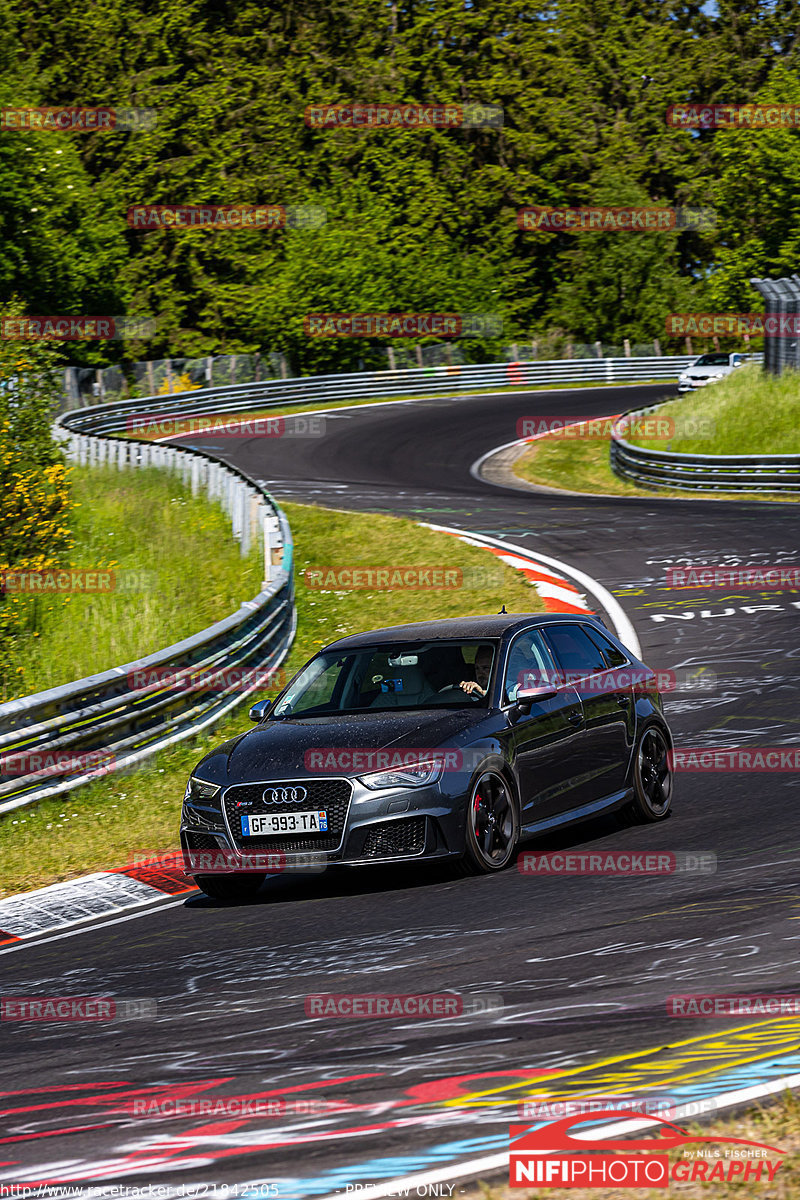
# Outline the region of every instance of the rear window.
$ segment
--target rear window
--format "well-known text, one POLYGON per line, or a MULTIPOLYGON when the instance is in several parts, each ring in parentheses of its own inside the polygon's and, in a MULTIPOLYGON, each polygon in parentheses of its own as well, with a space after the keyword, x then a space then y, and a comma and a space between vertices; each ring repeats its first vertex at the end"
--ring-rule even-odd
POLYGON ((590 638, 600 649, 607 666, 611 668, 620 667, 628 662, 628 657, 601 631, 589 626, 583 627, 590 638))

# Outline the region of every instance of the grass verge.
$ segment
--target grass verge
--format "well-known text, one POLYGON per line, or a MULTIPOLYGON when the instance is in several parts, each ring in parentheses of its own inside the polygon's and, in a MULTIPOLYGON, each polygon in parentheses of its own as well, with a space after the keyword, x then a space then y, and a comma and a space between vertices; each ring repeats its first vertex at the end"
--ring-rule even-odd
POLYGON ((675 436, 668 442, 632 436, 630 442, 650 449, 665 449, 679 453, 748 455, 767 454, 800 454, 800 374, 789 370, 778 376, 764 373, 759 365, 752 364, 738 369, 719 382, 670 402, 659 408, 658 416, 675 420, 675 436), (699 436, 690 435, 693 427, 699 436))
MULTIPOLYGON (((557 434, 538 438, 513 463, 513 473, 526 482, 582 493, 635 497, 656 498, 747 500, 797 502, 800 497, 774 493, 686 492, 677 489, 653 490, 637 486, 616 476, 610 468, 610 438, 567 438, 557 434)), ((665 448, 662 442, 655 444, 657 448, 665 448)))
MULTIPOLYGON (((295 560, 298 573, 308 566, 411 565, 459 567, 474 586, 470 589, 379 592, 329 592, 310 589, 297 577, 298 634, 285 668, 290 675, 325 643, 351 632, 415 620, 494 612, 504 603, 509 611, 541 611, 539 596, 521 575, 484 551, 397 517, 344 513, 316 507, 285 504, 295 542, 295 560)), ((127 775, 111 775, 69 794, 10 812, 0 819, 0 861, 3 865, 0 894, 7 895, 115 865, 124 866, 134 854, 152 854, 178 848, 177 831, 185 780, 201 756, 215 744, 248 729, 247 703, 205 734, 164 751, 144 767, 127 775)), ((245 593, 240 591, 233 609, 245 593)))
POLYGON ((13 644, 11 669, 3 701, 61 685, 157 651, 226 617, 260 590, 264 563, 259 546, 244 560, 223 511, 203 496, 194 497, 177 476, 157 469, 122 473, 113 467, 74 467, 70 472, 74 506, 69 519, 76 538, 71 567, 114 572, 114 591, 14 596, 6 600, 23 608, 23 631, 13 644))
MULTIPOLYGON (((678 1125, 699 1136, 717 1135, 720 1139, 720 1144, 688 1145, 687 1149, 696 1153, 699 1148, 713 1154, 716 1149, 720 1157, 707 1161, 708 1171, 717 1162, 726 1163, 724 1138, 740 1138, 760 1142, 787 1152, 771 1186, 765 1170, 760 1181, 734 1182, 690 1180, 676 1184, 675 1189, 683 1200, 697 1200, 711 1196, 716 1200, 741 1200, 745 1197, 778 1197, 782 1200, 800 1200, 800 1099, 793 1093, 786 1092, 781 1099, 767 1107, 756 1105, 740 1115, 702 1125, 676 1121, 678 1125)), ((568 1189, 556 1187, 527 1189, 478 1182, 458 1188, 458 1196, 476 1200, 575 1200, 576 1196, 590 1196, 595 1200, 654 1200, 667 1194, 665 1188, 614 1188, 568 1189)), ((680 1149, 669 1152, 670 1163, 674 1164, 682 1157, 680 1149)), ((778 1162, 778 1156, 767 1154, 767 1161, 778 1162)))

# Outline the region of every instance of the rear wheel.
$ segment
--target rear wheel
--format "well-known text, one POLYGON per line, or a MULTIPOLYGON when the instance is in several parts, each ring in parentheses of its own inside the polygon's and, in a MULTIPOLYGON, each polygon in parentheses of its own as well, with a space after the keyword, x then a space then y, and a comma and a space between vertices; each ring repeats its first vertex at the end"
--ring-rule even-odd
POLYGON ((517 806, 510 784, 498 771, 490 770, 485 772, 477 779, 471 791, 468 805, 466 827, 466 847, 462 862, 465 869, 470 873, 491 873, 504 869, 513 858, 519 839, 519 818, 517 806))
POLYGON ((259 890, 265 879, 265 874, 243 874, 236 875, 200 875, 195 877, 195 881, 198 887, 210 898, 223 901, 241 901, 253 898, 259 890))
POLYGON ((665 819, 670 811, 672 796, 672 773, 669 762, 669 748, 666 735, 659 726, 651 725, 644 730, 637 745, 634 764, 634 798, 626 812, 635 823, 655 822, 665 819))

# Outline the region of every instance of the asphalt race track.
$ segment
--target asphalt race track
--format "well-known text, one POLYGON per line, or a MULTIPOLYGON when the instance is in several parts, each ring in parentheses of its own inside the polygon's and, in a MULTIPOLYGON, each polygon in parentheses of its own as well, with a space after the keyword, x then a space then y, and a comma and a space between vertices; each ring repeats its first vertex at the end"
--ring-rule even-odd
MULTIPOLYGON (((796 993, 800 958, 799 781, 795 773, 680 773, 671 819, 659 825, 627 829, 610 817, 534 843, 534 849, 677 851, 716 855, 716 872, 643 877, 526 876, 513 869, 496 878, 457 878, 440 870, 375 870, 271 882, 259 903, 228 908, 196 897, 148 913, 0 954, 5 992, 157 998, 156 1016, 120 1022, 1 1026, 4 1093, 0 1182, 27 1180, 105 1185, 199 1185, 196 1195, 323 1196, 501 1153, 522 1097, 551 1088, 559 1094, 712 1097, 800 1071, 799 1019, 676 1018, 666 1013, 670 994, 796 993), (445 990, 492 998, 467 1015, 433 1020, 306 1018, 303 1002, 310 993, 437 993, 445 990), (274 1101, 270 1114, 165 1115, 148 1104, 205 1098, 274 1101)), ((681 591, 666 587, 665 568, 680 562, 795 564, 799 561, 795 505, 539 495, 495 487, 471 477, 470 467, 485 451, 515 439, 518 417, 613 414, 664 394, 664 385, 395 403, 331 412, 323 439, 192 439, 268 483, 276 497, 368 511, 391 512, 501 538, 563 560, 596 578, 619 599, 635 626, 646 662, 658 668, 702 668, 717 678, 713 688, 668 696, 667 712, 678 746, 787 746, 797 742, 800 593, 681 591)))

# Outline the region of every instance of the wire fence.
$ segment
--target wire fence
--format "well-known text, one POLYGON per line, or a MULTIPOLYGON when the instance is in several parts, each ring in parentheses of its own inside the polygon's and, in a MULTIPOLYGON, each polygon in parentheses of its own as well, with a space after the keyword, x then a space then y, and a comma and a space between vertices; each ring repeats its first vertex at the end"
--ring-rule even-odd
MULTIPOLYGON (((105 368, 69 367, 64 370, 64 399, 61 412, 89 405, 148 396, 170 395, 197 390, 296 378, 288 359, 283 353, 270 352, 191 358, 177 357, 133 363, 127 373, 118 365, 105 368)), ((500 351, 497 361, 508 362, 576 361, 657 357, 662 355, 660 343, 625 343, 619 346, 597 342, 590 344, 548 340, 513 343, 500 351)), ((473 365, 467 351, 459 343, 448 343, 423 346, 391 346, 380 349, 378 369, 393 371, 473 365)), ((376 371, 374 362, 361 364, 363 374, 376 371)))

